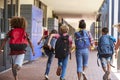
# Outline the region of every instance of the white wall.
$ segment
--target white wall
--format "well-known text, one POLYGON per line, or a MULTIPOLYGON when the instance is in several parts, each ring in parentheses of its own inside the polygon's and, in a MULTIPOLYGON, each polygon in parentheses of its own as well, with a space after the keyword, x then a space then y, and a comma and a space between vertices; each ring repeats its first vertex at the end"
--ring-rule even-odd
MULTIPOLYGON (((48 5, 47 6, 47 18, 50 18, 48 17, 52 18, 52 13, 53 9, 48 5)), ((47 3, 47 2, 43 0, 39 0, 46 5, 47 3)))
POLYGON ((82 17, 84 18, 65 18, 65 22, 66 20, 72 27, 73 25, 73 29, 74 27, 77 31, 78 30, 79 22, 81 19, 84 19, 86 23, 86 29, 89 30, 90 30, 91 25, 94 21, 95 23, 95 20, 90 18, 82 17))
MULTIPOLYGON (((113 24, 112 27, 113 25, 118 23, 118 0, 114 0, 114 13, 113 24)), ((113 65, 115 65, 115 68, 111 69, 116 72, 117 72, 117 58, 116 60, 114 56, 113 58, 113 65)), ((118 35, 117 28, 113 28, 114 31, 113 36, 117 39, 118 36, 116 35, 118 35)))
POLYGON ((0 8, 3 8, 4 6, 4 0, 0 0, 0 8))
MULTIPOLYGON (((114 24, 113 25, 118 23, 118 2, 119 4, 118 0, 114 0, 114 17, 113 21, 114 19, 114 24)), ((117 33, 117 28, 113 28, 114 30, 114 36, 117 40, 118 31, 117 33)))
POLYGON ((112 0, 109 0, 109 33, 111 36, 111 31, 112 19, 112 0))
POLYGON ((34 4, 34 0, 19 0, 20 2, 20 4, 34 4))
POLYGON ((50 18, 48 17, 52 18, 53 17, 52 14, 52 9, 51 8, 47 6, 47 17, 50 18))

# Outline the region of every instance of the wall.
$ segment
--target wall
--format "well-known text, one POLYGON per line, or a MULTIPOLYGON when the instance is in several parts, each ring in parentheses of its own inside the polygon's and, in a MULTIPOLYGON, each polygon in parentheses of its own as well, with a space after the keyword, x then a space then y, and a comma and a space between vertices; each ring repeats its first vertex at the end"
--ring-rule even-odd
POLYGON ((2 0, 0 0, 0 8, 3 8, 4 6, 4 1, 2 0))
POLYGON ((20 2, 20 4, 34 4, 34 0, 19 0, 20 2))
POLYGON ((48 18, 52 18, 52 9, 51 8, 47 6, 47 17, 46 24, 47 26, 45 27, 48 27, 48 18))
POLYGON ((47 6, 47 18, 52 18, 52 9, 51 8, 47 6))
POLYGON ((40 57, 42 54, 40 50, 41 48, 41 46, 36 43, 40 40, 40 39, 42 35, 42 24, 43 20, 42 22, 43 17, 43 13, 42 10, 32 5, 28 4, 29 5, 23 4, 21 6, 21 11, 20 15, 25 17, 28 23, 27 32, 30 36, 31 42, 33 43, 34 49, 36 55, 33 57, 32 54, 30 47, 27 48, 27 53, 25 57, 26 60, 33 60, 40 57))

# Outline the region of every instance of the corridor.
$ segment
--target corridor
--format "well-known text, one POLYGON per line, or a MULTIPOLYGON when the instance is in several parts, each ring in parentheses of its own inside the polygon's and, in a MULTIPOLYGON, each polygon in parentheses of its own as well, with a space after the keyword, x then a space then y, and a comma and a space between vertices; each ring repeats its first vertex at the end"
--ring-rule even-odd
MULTIPOLYGON (((32 62, 27 63, 23 65, 23 67, 19 73, 20 74, 19 76, 19 80, 45 80, 44 78, 44 74, 47 58, 48 57, 42 57, 32 62)), ((102 67, 98 67, 97 62, 97 55, 96 57, 97 52, 93 51, 95 52, 91 52, 90 54, 89 61, 89 65, 87 71, 88 80, 102 80, 103 72, 101 68, 102 67)), ((69 63, 67 69, 66 80, 77 80, 76 67, 75 54, 72 54, 72 60, 69 60, 69 63)), ((56 76, 57 63, 57 59, 54 58, 51 68, 51 70, 49 76, 50 80, 59 80, 59 78, 60 77, 56 76)), ((2 72, 0 75, 0 80, 13 80, 13 77, 11 73, 11 70, 7 70, 9 71, 2 72)), ((114 80, 118 80, 114 74, 115 73, 111 73, 111 79, 114 80)))

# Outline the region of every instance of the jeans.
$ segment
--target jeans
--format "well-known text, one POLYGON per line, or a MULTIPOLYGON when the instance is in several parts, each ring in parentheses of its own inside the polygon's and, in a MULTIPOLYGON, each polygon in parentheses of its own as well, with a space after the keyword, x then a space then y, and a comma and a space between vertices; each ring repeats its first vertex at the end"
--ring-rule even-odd
POLYGON ((76 50, 76 58, 77 68, 77 72, 83 72, 83 66, 86 67, 84 66, 88 66, 88 62, 89 50, 88 49, 84 49, 82 50, 76 50))
POLYGON ((66 72, 68 61, 68 59, 69 55, 68 55, 63 59, 58 59, 58 66, 61 66, 62 69, 61 76, 59 76, 63 79, 64 79, 66 72))
POLYGON ((54 53, 51 51, 52 52, 48 51, 44 51, 47 52, 48 58, 47 62, 46 67, 45 75, 48 75, 50 71, 51 64, 54 57, 54 53))

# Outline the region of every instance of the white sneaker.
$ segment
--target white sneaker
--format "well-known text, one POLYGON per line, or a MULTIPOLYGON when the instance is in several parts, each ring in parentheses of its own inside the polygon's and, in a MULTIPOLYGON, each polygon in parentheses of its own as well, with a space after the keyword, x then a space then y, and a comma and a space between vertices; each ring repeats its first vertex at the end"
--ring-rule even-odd
POLYGON ((48 80, 49 79, 48 75, 45 75, 45 79, 48 80))
POLYGON ((85 72, 82 72, 83 78, 83 80, 88 80, 86 75, 85 72))

